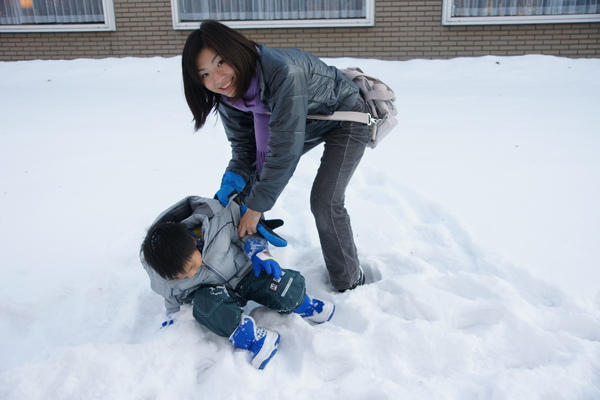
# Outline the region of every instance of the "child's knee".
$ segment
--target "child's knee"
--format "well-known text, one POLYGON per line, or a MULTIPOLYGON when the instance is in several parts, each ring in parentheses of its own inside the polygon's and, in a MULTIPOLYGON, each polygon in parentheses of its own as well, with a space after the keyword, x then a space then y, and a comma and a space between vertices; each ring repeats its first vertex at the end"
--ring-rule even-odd
POLYGON ((295 310, 304 300, 305 288, 305 282, 304 278, 298 271, 286 269, 283 269, 281 278, 277 279, 263 270, 258 277, 251 273, 245 278, 243 284, 238 288, 240 296, 245 299, 254 301, 270 309, 283 314, 288 314, 295 310))
POLYGON ((193 313, 194 318, 202 325, 219 336, 225 337, 229 337, 239 325, 242 315, 242 308, 238 302, 230 296, 225 288, 221 287, 203 287, 195 291, 192 297, 193 313))
POLYGON ((279 313, 288 314, 292 312, 303 302, 306 291, 305 279, 298 271, 292 270, 284 270, 285 273, 281 280, 280 285, 282 285, 282 289, 279 295, 280 306, 279 313))

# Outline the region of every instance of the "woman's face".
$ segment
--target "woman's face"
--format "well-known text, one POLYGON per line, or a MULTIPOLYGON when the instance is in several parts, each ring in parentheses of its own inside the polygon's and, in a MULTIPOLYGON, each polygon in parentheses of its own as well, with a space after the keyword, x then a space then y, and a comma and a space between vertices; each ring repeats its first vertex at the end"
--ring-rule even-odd
POLYGON ((199 53, 197 60, 197 72, 204 86, 209 90, 215 93, 231 97, 235 97, 235 87, 236 79, 234 71, 213 49, 206 47, 199 53))

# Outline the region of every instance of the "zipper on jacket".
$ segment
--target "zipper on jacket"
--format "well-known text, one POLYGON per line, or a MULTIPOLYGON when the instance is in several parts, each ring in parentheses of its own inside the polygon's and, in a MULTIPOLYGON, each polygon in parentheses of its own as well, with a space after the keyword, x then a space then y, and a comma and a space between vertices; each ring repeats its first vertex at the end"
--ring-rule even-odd
POLYGON ((216 276, 218 280, 230 290, 234 290, 233 289, 231 285, 228 280, 227 280, 215 269, 209 265, 205 263, 203 265, 212 273, 216 276))

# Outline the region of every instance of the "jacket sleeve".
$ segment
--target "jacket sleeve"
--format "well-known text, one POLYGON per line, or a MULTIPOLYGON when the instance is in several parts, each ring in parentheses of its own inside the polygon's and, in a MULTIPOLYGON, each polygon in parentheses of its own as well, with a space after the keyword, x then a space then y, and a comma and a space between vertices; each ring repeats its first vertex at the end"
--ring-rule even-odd
POLYGON ((155 273, 151 274, 147 268, 147 271, 151 277, 151 287, 153 291, 163 297, 166 311, 167 314, 171 313, 175 313, 179 311, 181 304, 173 294, 172 289, 155 273))
POLYGON ((228 139, 232 149, 232 157, 228 165, 227 169, 238 174, 244 178, 247 182, 253 178, 256 170, 256 145, 253 116, 251 112, 244 112, 233 107, 224 102, 220 102, 218 110, 228 139))
POLYGON ((166 313, 168 314, 172 314, 180 311, 180 308, 181 304, 173 297, 168 297, 170 298, 165 298, 165 305, 166 313))
POLYGON ((181 304, 173 294, 172 290, 164 281, 146 262, 141 251, 140 252, 140 260, 142 264, 150 279, 151 289, 162 297, 164 298, 164 302, 167 314, 172 313, 179 312, 181 304))
POLYGON ((299 66, 284 64, 273 73, 269 79, 268 85, 271 88, 267 99, 271 114, 269 125, 270 130, 269 151, 259 179, 253 185, 250 194, 246 197, 245 201, 249 208, 262 212, 270 210, 294 173, 303 151, 305 139, 306 119, 308 108, 307 82, 305 73, 299 66))

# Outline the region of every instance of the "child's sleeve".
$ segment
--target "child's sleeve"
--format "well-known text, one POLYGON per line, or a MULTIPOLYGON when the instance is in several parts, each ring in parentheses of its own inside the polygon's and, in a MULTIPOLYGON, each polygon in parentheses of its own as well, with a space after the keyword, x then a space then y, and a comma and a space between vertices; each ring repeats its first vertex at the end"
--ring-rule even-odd
POLYGON ((171 297, 167 298, 165 296, 165 303, 166 313, 168 314, 172 314, 180 311, 180 308, 181 304, 177 301, 175 297, 171 297))
POLYGON ((263 251, 268 250, 268 241, 262 236, 258 234, 252 234, 254 235, 249 235, 243 238, 242 241, 244 244, 243 248, 247 258, 252 260, 252 256, 257 253, 263 251))
POLYGON ((164 302, 167 314, 172 313, 177 313, 180 309, 181 303, 177 299, 172 293, 172 289, 157 279, 153 279, 151 282, 151 287, 153 291, 159 295, 164 298, 164 302))
POLYGON ((172 313, 179 312, 181 304, 173 294, 172 290, 158 274, 150 267, 148 265, 142 257, 142 263, 150 279, 150 285, 152 290, 159 295, 163 297, 167 314, 172 313))

